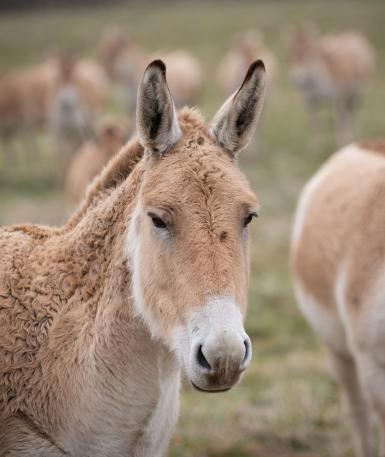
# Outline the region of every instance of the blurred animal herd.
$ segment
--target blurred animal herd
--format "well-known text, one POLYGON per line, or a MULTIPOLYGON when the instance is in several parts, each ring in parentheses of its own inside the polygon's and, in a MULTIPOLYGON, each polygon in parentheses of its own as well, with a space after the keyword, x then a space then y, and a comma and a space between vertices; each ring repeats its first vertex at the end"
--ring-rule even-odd
MULTIPOLYGON (((43 129, 48 132, 53 141, 58 180, 66 187, 69 201, 74 205, 80 201, 88 184, 134 132, 134 118, 137 88, 140 77, 148 63, 155 58, 161 58, 167 65, 167 79, 177 107, 196 104, 203 92, 204 69, 198 57, 183 49, 148 51, 130 35, 114 25, 102 31, 95 55, 77 59, 70 53, 63 51, 31 66, 12 70, 0 76, 0 133, 3 144, 2 173, 9 173, 15 166, 15 138, 23 142, 23 154, 27 155, 31 174, 38 160, 39 148, 36 142, 36 134, 43 129), (118 106, 124 117, 116 118, 107 115, 112 105, 118 106)), ((375 53, 371 45, 360 32, 347 31, 321 36, 313 24, 303 24, 287 30, 283 37, 289 64, 279 64, 259 30, 245 30, 231 38, 227 52, 218 64, 216 78, 224 93, 229 96, 238 86, 252 60, 261 59, 265 62, 271 94, 281 72, 288 72, 294 88, 300 93, 308 114, 310 148, 319 149, 324 127, 320 115, 323 105, 331 110, 334 117, 336 143, 343 144, 355 138, 357 113, 366 87, 375 71, 375 53)))

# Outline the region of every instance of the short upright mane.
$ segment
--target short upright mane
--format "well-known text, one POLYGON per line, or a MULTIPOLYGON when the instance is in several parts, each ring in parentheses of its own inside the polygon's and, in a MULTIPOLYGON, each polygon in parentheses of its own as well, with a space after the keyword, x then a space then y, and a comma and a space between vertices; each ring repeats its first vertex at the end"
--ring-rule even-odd
POLYGON ((110 161, 103 170, 92 182, 88 188, 85 196, 76 212, 71 217, 68 224, 71 226, 76 225, 83 216, 89 207, 93 205, 97 201, 109 190, 115 188, 126 179, 143 156, 144 150, 140 143, 138 138, 135 136, 124 146, 120 150, 116 156, 112 159, 110 161))
POLYGON ((203 116, 197 108, 184 107, 179 111, 178 116, 179 123, 183 131, 194 132, 200 130, 205 129, 203 116))

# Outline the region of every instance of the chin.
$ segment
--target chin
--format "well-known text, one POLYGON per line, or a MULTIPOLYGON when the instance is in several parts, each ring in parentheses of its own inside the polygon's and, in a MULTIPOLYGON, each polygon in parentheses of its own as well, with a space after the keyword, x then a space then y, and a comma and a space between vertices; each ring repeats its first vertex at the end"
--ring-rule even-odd
POLYGON ((190 379, 190 382, 194 389, 200 392, 209 393, 217 393, 229 391, 234 386, 215 387, 201 387, 196 384, 192 381, 190 379))

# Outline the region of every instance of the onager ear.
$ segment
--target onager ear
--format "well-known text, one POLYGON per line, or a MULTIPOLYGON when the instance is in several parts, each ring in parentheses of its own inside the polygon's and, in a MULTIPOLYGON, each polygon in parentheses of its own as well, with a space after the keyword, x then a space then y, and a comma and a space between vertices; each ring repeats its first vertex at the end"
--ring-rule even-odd
POLYGON ((140 82, 138 91, 136 116, 137 128, 142 146, 148 151, 154 154, 160 155, 166 151, 178 141, 181 135, 175 107, 166 80, 166 67, 162 60, 154 60, 147 67, 140 82))
POLYGON ((233 157, 241 150, 249 144, 253 134, 262 109, 266 91, 266 79, 265 66, 261 60, 257 60, 250 65, 245 78, 241 86, 222 106, 213 119, 209 131, 213 139, 233 157))

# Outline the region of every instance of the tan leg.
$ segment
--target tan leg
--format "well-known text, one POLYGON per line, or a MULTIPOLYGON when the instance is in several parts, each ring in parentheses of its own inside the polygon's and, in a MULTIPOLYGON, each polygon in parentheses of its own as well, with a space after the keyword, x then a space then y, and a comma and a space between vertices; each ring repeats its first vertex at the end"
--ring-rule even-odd
POLYGON ((41 172, 41 156, 37 139, 37 130, 32 126, 24 126, 20 131, 21 135, 23 154, 23 162, 25 162, 25 168, 31 178, 35 178, 39 176, 41 172))
POLYGON ((17 163, 17 152, 15 147, 14 138, 10 135, 3 135, 0 142, 0 147, 2 154, 0 170, 0 174, 9 176, 13 171, 14 173, 17 163))
POLYGON ((374 457, 374 452, 372 428, 370 408, 359 379, 355 361, 349 357, 343 357, 331 352, 331 356, 338 379, 343 389, 347 405, 351 427, 353 441, 355 450, 357 457, 374 457))
POLYGON ((318 154, 322 152, 323 148, 323 128, 320 109, 320 105, 315 101, 307 101, 307 116, 308 130, 307 134, 308 138, 308 146, 313 153, 318 154))
POLYGON ((336 119, 337 139, 339 146, 343 146, 349 143, 355 139, 355 121, 358 102, 352 94, 351 96, 347 95, 347 96, 340 100, 336 100, 336 119))
POLYGON ((377 355, 375 349, 371 348, 372 351, 359 354, 360 369, 363 374, 363 379, 369 395, 373 410, 377 415, 380 434, 380 457, 385 457, 385 361, 383 355, 383 345, 379 345, 378 348, 377 355))

